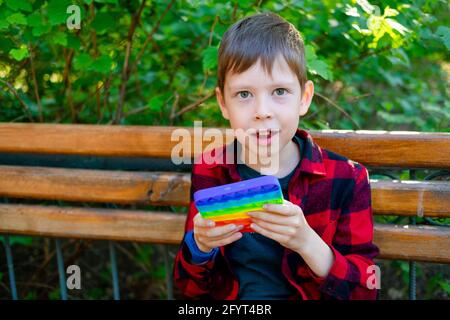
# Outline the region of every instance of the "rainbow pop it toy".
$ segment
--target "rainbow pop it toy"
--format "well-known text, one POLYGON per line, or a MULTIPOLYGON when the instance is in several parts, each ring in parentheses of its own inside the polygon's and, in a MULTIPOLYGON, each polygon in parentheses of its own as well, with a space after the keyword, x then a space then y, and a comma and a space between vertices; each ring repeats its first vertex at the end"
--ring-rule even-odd
POLYGON ((194 202, 198 210, 203 218, 212 220, 216 222, 216 226, 232 223, 245 226, 240 232, 251 232, 254 230, 250 228, 251 218, 246 213, 250 211, 262 210, 263 205, 268 203, 283 204, 283 194, 278 179, 273 176, 264 176, 215 187, 199 190, 194 193, 194 202))

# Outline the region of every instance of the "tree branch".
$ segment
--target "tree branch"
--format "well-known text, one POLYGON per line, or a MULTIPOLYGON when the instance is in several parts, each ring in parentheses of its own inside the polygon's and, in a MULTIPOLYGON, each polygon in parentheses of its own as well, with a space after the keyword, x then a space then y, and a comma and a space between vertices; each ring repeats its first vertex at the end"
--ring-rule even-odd
POLYGON ((132 43, 133 37, 139 20, 145 5, 146 0, 142 0, 142 2, 138 10, 134 15, 131 22, 129 31, 127 36, 125 57, 122 72, 121 82, 119 92, 119 100, 114 120, 113 119, 113 124, 118 124, 122 118, 124 99, 125 101, 125 95, 126 85, 128 81, 130 73, 129 62, 130 57, 131 53, 132 43))
POLYGON ((178 92, 175 92, 175 100, 173 104, 171 109, 170 120, 170 125, 173 125, 173 121, 175 117, 175 112, 178 107, 179 100, 179 96, 178 92))
POLYGON ((171 116, 170 118, 173 119, 195 108, 200 105, 207 100, 215 95, 215 94, 214 90, 207 95, 193 103, 183 108, 179 111, 171 116))
POLYGON ((152 29, 150 33, 148 34, 143 46, 142 47, 137 56, 133 65, 132 70, 133 71, 136 69, 149 43, 152 41, 154 33, 159 29, 160 24, 169 10, 170 10, 175 0, 171 0, 166 7, 165 11, 162 13, 154 27, 152 29))
POLYGON ((30 122, 34 122, 31 112, 29 108, 25 103, 20 97, 15 89, 12 84, 4 80, 0 79, 0 82, 4 83, 19 101, 25 111, 30 122))
POLYGON ((41 102, 39 92, 38 85, 36 77, 34 64, 33 53, 31 45, 29 43, 28 48, 30 55, 30 66, 35 96, 37 101, 38 107, 39 120, 40 122, 44 122, 44 121, 41 102))
POLYGON ((360 129, 360 127, 345 110, 330 99, 327 97, 316 92, 315 95, 316 95, 324 100, 337 109, 353 122, 357 128, 360 129))

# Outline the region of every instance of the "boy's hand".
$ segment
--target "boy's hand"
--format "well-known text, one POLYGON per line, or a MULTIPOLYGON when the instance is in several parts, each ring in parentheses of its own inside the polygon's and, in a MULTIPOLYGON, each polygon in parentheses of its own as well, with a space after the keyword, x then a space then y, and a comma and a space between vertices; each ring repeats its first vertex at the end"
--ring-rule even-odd
POLYGON ((252 222, 251 227, 257 232, 278 242, 285 247, 297 252, 301 252, 306 248, 310 241, 313 230, 308 224, 300 207, 284 199, 283 204, 266 204, 264 207, 264 211, 256 211, 248 212, 247 214, 252 217, 252 222))
POLYGON ((194 239, 199 249, 204 252, 209 252, 213 249, 217 247, 223 246, 233 242, 241 238, 243 234, 239 231, 244 227, 242 225, 236 226, 238 225, 231 224, 218 227, 215 227, 215 222, 212 220, 205 219, 201 217, 200 213, 197 213, 193 220, 194 224, 194 239))

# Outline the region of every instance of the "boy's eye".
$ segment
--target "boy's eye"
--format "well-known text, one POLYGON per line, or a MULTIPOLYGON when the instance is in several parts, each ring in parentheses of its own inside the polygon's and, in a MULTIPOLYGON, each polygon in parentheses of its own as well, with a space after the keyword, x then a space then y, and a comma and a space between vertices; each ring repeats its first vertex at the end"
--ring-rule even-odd
POLYGON ((238 91, 238 95, 242 98, 244 99, 249 98, 247 97, 251 94, 247 91, 240 91, 239 93, 238 91))
POLYGON ((276 95, 280 96, 286 93, 287 91, 286 89, 282 88, 279 88, 275 89, 275 91, 276 95))

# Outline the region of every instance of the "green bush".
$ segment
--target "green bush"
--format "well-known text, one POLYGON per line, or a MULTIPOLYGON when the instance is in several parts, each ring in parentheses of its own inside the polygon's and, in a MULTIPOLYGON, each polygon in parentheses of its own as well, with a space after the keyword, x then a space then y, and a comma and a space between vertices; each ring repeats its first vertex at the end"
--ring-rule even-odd
POLYGON ((236 20, 255 12, 274 11, 294 24, 305 38, 309 76, 315 83, 317 93, 310 110, 300 125, 308 130, 326 128, 437 131, 449 131, 450 108, 446 93, 448 83, 450 35, 448 9, 446 1, 345 1, 144 1, 108 0, 86 1, 52 0, 48 1, 0 0, 0 102, 0 121, 76 123, 110 123, 156 125, 192 125, 192 120, 204 120, 206 125, 228 125, 220 115, 215 98, 211 94, 216 83, 217 49, 224 31, 236 20), (69 30, 65 22, 72 16, 65 11, 71 3, 77 3, 81 16, 81 28, 69 30), (196 106, 187 112, 181 111, 188 105, 196 106))

